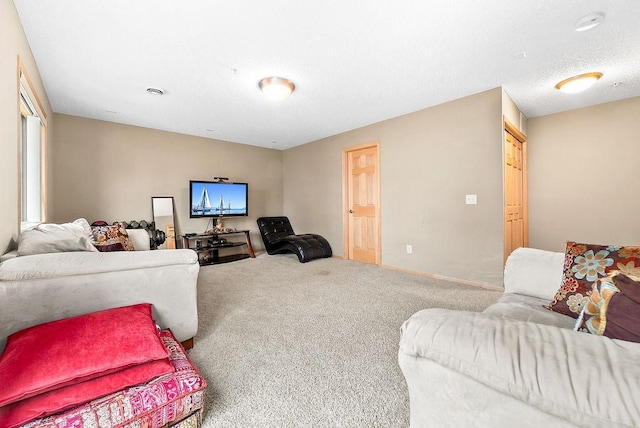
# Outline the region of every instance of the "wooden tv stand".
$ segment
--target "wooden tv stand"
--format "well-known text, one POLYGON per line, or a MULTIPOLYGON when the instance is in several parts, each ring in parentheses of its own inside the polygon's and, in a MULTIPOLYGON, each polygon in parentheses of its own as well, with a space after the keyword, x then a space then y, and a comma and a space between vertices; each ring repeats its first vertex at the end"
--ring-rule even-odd
POLYGON ((222 232, 214 234, 202 234, 186 236, 182 235, 183 241, 183 248, 192 249, 198 254, 198 258, 200 265, 207 265, 225 263, 251 257, 255 259, 255 254, 250 239, 249 230, 238 230, 231 232, 222 232), (248 252, 220 255, 220 250, 244 247, 245 245, 248 252), (244 234, 244 241, 228 241, 225 236, 238 235, 244 234))

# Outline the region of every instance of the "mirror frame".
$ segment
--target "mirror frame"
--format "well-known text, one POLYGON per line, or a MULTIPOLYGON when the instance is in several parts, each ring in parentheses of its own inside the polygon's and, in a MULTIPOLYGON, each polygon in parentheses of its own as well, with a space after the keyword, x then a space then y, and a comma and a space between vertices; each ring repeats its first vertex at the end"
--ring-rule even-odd
POLYGON ((174 196, 151 196, 152 209, 152 213, 156 229, 162 230, 166 234, 166 239, 163 244, 159 245, 157 249, 177 249, 177 240, 175 222, 175 211, 174 196), (164 213, 169 211, 169 206, 163 207, 164 209, 161 213, 157 213, 161 207, 158 204, 163 203, 170 204, 170 215, 164 213), (170 217, 170 221, 166 221, 165 217, 170 217))

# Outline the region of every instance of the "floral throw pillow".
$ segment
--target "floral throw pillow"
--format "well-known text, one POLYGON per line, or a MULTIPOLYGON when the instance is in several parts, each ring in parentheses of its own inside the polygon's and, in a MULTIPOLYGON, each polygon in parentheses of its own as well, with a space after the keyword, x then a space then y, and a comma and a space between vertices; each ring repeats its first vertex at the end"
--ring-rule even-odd
POLYGON ((607 276, 614 270, 632 276, 640 275, 640 247, 624 246, 626 247, 588 244, 583 244, 570 241, 566 245, 563 281, 561 286, 548 308, 553 311, 576 318, 580 315, 584 306, 588 303, 593 284, 600 278, 607 276))
POLYGON ((100 252, 123 251, 133 251, 134 249, 133 245, 130 240, 126 230, 122 223, 117 223, 113 225, 103 225, 91 226, 92 234, 92 243, 100 252))
POLYGON ((640 342, 640 278, 623 274, 618 271, 613 271, 610 275, 597 280, 592 286, 592 290, 588 295, 588 301, 576 323, 575 329, 597 335, 603 335, 615 339, 620 339, 635 342, 640 342))

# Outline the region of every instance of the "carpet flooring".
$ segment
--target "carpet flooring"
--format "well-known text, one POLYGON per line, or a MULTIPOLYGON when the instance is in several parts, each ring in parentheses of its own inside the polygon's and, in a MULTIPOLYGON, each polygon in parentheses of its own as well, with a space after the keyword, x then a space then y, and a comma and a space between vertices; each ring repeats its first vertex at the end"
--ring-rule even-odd
POLYGON ((420 309, 434 307, 481 311, 498 298, 499 292, 376 267, 335 258, 316 260, 302 265, 294 255, 269 256, 261 253, 257 258, 201 268, 198 283, 199 331, 189 355, 208 382, 204 420, 204 427, 404 427, 409 425, 409 401, 405 380, 396 362, 401 323, 420 309))

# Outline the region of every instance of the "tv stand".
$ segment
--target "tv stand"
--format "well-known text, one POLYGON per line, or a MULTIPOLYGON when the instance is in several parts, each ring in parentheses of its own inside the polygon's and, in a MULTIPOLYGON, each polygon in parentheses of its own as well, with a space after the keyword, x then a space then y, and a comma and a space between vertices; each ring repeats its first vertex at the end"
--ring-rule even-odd
POLYGON ((198 254, 198 259, 201 266, 207 265, 224 263, 249 258, 255 258, 255 254, 250 239, 249 230, 239 230, 231 232, 221 232, 214 234, 183 235, 183 248, 192 249, 198 254), (245 245, 247 249, 247 253, 239 253, 220 255, 219 250, 244 247, 245 245), (228 241, 226 236, 237 235, 244 234, 244 241, 228 241))

